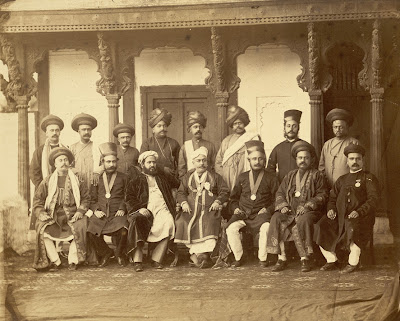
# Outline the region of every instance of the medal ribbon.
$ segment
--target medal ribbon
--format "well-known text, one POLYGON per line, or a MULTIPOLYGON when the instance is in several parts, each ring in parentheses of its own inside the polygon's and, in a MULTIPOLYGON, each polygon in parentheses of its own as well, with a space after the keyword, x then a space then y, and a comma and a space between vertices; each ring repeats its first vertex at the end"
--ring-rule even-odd
POLYGON ((256 195, 257 192, 260 185, 262 179, 264 175, 264 170, 262 170, 259 174, 255 183, 254 184, 254 179, 253 172, 251 169, 249 172, 249 179, 250 183, 251 195, 256 195))
MULTIPOLYGON (((117 174, 116 172, 113 173, 110 180, 110 184, 108 184, 106 172, 104 172, 103 175, 103 181, 106 192, 107 195, 108 193, 111 197, 111 191, 115 181, 117 174)), ((107 218, 109 215, 109 198, 105 198, 107 199, 107 218)))
POLYGON ((304 186, 306 181, 309 174, 309 171, 308 171, 305 173, 304 174, 300 182, 300 172, 299 170, 296 174, 296 187, 295 192, 301 192, 304 186))

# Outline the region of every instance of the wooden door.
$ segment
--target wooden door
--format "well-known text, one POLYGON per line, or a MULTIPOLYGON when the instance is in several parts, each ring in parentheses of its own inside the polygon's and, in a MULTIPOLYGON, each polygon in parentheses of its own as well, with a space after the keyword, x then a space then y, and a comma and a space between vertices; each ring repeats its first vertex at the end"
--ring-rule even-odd
POLYGON ((207 118, 207 126, 203 134, 203 138, 211 141, 218 147, 221 140, 217 126, 218 115, 216 106, 213 98, 209 90, 204 86, 153 86, 151 87, 141 87, 141 95, 144 119, 147 123, 143 127, 143 140, 148 138, 152 134, 152 130, 148 125, 147 121, 152 110, 156 108, 166 108, 172 115, 172 122, 168 129, 168 136, 177 140, 182 145, 184 141, 192 138, 187 131, 186 121, 188 112, 197 110, 203 113, 207 118))

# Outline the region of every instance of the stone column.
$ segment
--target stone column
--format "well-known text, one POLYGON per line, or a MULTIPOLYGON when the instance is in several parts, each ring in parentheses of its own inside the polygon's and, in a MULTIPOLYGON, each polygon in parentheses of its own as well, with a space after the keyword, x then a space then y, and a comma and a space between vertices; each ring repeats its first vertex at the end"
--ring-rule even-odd
POLYGON ((113 129, 119 122, 119 106, 120 95, 118 94, 107 94, 106 97, 108 103, 109 117, 109 141, 111 142, 115 142, 117 141, 115 137, 113 135, 113 129))
POLYGON ((372 173, 376 175, 383 185, 384 175, 385 161, 383 156, 383 107, 384 101, 383 97, 384 93, 384 88, 372 88, 370 92, 371 94, 371 125, 370 129, 371 134, 370 139, 371 156, 370 163, 370 169, 372 173))
POLYGON ((323 134, 322 130, 323 128, 323 117, 324 119, 323 110, 323 98, 321 90, 314 90, 309 92, 310 100, 309 102, 311 107, 311 143, 315 148, 316 152, 319 158, 323 145, 323 134))
POLYGON ((28 96, 18 96, 15 98, 16 102, 16 106, 18 114, 18 192, 23 198, 25 200, 29 202, 30 198, 29 168, 29 137, 28 114, 28 96))

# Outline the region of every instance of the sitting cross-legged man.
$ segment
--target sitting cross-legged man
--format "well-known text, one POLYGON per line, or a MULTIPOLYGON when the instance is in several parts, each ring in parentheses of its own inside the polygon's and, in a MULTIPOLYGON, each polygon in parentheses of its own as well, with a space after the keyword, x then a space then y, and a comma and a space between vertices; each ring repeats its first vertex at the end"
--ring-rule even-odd
POLYGON ((101 256, 100 267, 104 267, 108 264, 111 257, 114 256, 114 251, 110 249, 104 240, 104 235, 111 236, 114 245, 116 246, 115 251, 115 256, 119 265, 124 267, 125 263, 127 232, 128 225, 126 213, 125 196, 125 190, 127 183, 127 176, 123 173, 117 171, 117 145, 113 143, 104 143, 99 146, 101 157, 101 162, 104 167, 104 171, 99 180, 97 186, 91 186, 91 199, 90 208, 94 214, 89 218, 88 231, 88 238, 99 257, 101 256))
POLYGON ((130 260, 134 263, 134 269, 138 272, 143 271, 143 248, 145 241, 155 245, 151 257, 154 265, 158 270, 163 268, 162 262, 168 247, 168 242, 174 238, 175 232, 174 218, 176 214, 176 204, 172 194, 172 189, 179 187, 179 181, 174 175, 158 170, 157 165, 158 153, 153 151, 147 151, 140 154, 138 162, 141 167, 141 171, 132 171, 130 180, 127 186, 125 199, 128 213, 128 218, 129 226, 128 233, 127 252, 130 256, 130 260))
POLYGON ((266 157, 263 142, 253 140, 245 143, 246 148, 251 169, 239 175, 238 179, 232 191, 231 196, 230 209, 233 213, 232 218, 228 221, 226 231, 227 239, 235 258, 233 266, 237 267, 242 264, 243 248, 239 230, 246 227, 253 237, 255 246, 258 246, 258 253, 259 263, 261 267, 267 267, 267 238, 270 220, 274 210, 274 206, 275 194, 279 185, 276 174, 269 171, 265 168, 266 162, 266 157))
POLYGON ((211 170, 207 170, 208 166, 207 158, 208 156, 208 150, 203 146, 192 152, 192 161, 194 168, 183 176, 177 195, 177 203, 181 204, 182 210, 177 214, 175 222, 176 226, 175 243, 181 243, 186 245, 189 249, 190 257, 193 265, 200 268, 210 267, 212 262, 210 256, 216 245, 220 229, 221 219, 220 209, 222 208, 222 204, 228 200, 229 194, 229 190, 226 184, 220 175, 211 170))
POLYGON ((301 260, 301 271, 306 272, 310 271, 312 267, 310 258, 313 253, 313 228, 315 223, 321 218, 323 209, 328 196, 325 178, 322 172, 312 168, 312 164, 315 160, 314 147, 305 141, 298 141, 292 147, 291 152, 296 161, 298 168, 289 172, 284 178, 280 185, 276 195, 275 208, 276 211, 272 217, 268 237, 268 253, 278 254, 278 260, 272 271, 281 271, 286 268, 287 264, 284 242, 293 240, 301 260))
POLYGON ((51 271, 57 271, 61 266, 61 261, 55 246, 55 242, 70 242, 68 260, 70 270, 76 270, 78 263, 84 263, 86 259, 86 242, 87 216, 84 215, 89 207, 90 197, 86 181, 80 181, 70 168, 70 164, 73 162, 74 158, 70 150, 64 147, 58 147, 51 150, 49 157, 49 161, 50 165, 55 167, 55 171, 44 179, 39 185, 35 193, 33 201, 33 211, 37 218, 36 225, 36 247, 33 267, 38 270, 47 268, 51 271))
POLYGON ((327 263, 320 269, 324 271, 332 270, 337 268, 337 258, 335 252, 338 246, 343 246, 350 251, 348 260, 348 264, 340 273, 349 273, 356 270, 360 259, 361 249, 368 241, 368 233, 373 227, 375 213, 379 197, 379 186, 377 178, 372 174, 363 169, 363 160, 365 153, 364 149, 361 145, 350 144, 344 150, 350 172, 338 178, 331 190, 327 208, 327 215, 322 218, 315 226, 315 241, 320 247, 321 251, 327 261, 327 263))

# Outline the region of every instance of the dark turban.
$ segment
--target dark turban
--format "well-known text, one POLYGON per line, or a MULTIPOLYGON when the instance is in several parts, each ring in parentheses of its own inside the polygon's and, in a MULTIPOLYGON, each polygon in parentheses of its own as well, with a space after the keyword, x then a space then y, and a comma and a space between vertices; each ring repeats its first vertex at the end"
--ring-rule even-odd
POLYGON ((295 109, 291 109, 284 112, 284 120, 286 121, 293 120, 297 122, 299 125, 301 117, 302 113, 301 111, 295 109))
POLYGON ((246 141, 245 145, 248 155, 249 155, 253 152, 254 152, 258 151, 263 153, 264 155, 265 153, 264 144, 262 141, 258 140, 251 140, 247 142, 246 141))
POLYGON ((313 146, 307 142, 302 140, 299 140, 292 146, 291 151, 293 157, 296 158, 298 152, 303 151, 308 151, 311 155, 311 157, 315 158, 315 150, 313 146))
POLYGON ((363 156, 365 156, 365 150, 361 145, 357 145, 352 143, 345 147, 344 152, 345 156, 348 157, 348 154, 351 153, 358 153, 362 155, 363 156))
POLYGON ((118 137, 118 134, 123 133, 130 133, 133 137, 135 133, 135 130, 133 126, 126 124, 120 123, 116 125, 113 130, 113 135, 116 137, 118 137))
POLYGON ((336 120, 344 120, 350 127, 353 123, 354 119, 351 113, 348 111, 344 109, 334 108, 336 109, 333 109, 328 113, 326 117, 326 121, 331 124, 336 120))
POLYGON ((52 149, 49 155, 49 162, 51 166, 54 166, 55 160, 56 158, 60 156, 65 155, 68 157, 70 164, 74 161, 74 157, 72 153, 68 148, 64 147, 57 147, 53 149, 52 149))
POLYGON ((71 126, 74 131, 78 132, 80 124, 81 125, 88 125, 93 129, 97 127, 97 120, 92 116, 88 114, 82 113, 81 113, 77 115, 72 119, 71 126))
POLYGON ((157 108, 153 110, 152 110, 150 114, 149 121, 149 126, 153 128, 158 122, 163 121, 165 122, 168 127, 170 125, 172 120, 172 116, 166 109, 162 108, 163 109, 157 108))
POLYGON ((193 111, 188 113, 187 122, 188 131, 190 130, 191 126, 197 123, 198 123, 205 128, 207 123, 207 119, 201 112, 197 111, 193 111))
POLYGON ((61 131, 64 127, 64 124, 62 120, 62 119, 57 116, 50 114, 43 118, 43 119, 40 126, 43 131, 46 132, 46 129, 48 125, 58 125, 61 131))
POLYGON ((228 109, 227 114, 227 118, 226 122, 229 127, 233 127, 233 123, 237 120, 241 120, 246 127, 250 122, 250 120, 247 112, 242 108, 241 107, 232 105, 228 109))

